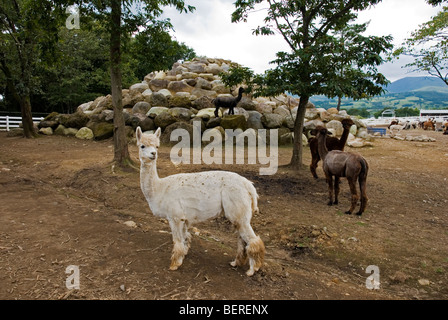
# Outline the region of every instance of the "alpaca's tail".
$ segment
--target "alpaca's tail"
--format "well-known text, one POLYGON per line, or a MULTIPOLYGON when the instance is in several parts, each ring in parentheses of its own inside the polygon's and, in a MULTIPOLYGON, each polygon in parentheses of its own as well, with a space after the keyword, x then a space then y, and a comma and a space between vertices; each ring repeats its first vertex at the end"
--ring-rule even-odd
POLYGON ((248 180, 247 179, 246 188, 251 198, 252 202, 252 214, 257 214, 259 213, 258 202, 258 195, 253 183, 248 180))

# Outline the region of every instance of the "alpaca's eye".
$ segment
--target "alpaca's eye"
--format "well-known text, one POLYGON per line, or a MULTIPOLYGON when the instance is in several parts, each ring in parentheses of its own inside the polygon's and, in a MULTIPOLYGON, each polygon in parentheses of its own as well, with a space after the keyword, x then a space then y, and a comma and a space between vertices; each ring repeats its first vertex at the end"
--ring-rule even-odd
POLYGON ((145 149, 145 146, 143 145, 142 144, 141 149, 145 149))

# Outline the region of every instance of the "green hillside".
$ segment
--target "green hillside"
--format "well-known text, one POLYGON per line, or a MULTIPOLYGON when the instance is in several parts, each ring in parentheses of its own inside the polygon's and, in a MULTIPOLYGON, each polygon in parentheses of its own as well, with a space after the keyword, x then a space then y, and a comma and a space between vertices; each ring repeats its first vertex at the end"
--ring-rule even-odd
MULTIPOLYGON (((367 109, 371 115, 386 108, 401 109, 399 108, 436 109, 448 109, 448 86, 433 85, 433 83, 428 83, 428 81, 421 81, 422 86, 420 88, 416 83, 416 79, 409 78, 411 82, 408 86, 414 90, 399 92, 387 92, 381 96, 370 99, 366 99, 355 101, 352 99, 342 99, 341 108, 346 110, 355 109, 367 109)), ((311 98, 311 101, 318 107, 329 108, 337 106, 337 98, 329 99, 323 96, 316 96, 311 98)), ((407 78, 399 79, 400 87, 401 91, 406 87, 405 83, 407 78)))

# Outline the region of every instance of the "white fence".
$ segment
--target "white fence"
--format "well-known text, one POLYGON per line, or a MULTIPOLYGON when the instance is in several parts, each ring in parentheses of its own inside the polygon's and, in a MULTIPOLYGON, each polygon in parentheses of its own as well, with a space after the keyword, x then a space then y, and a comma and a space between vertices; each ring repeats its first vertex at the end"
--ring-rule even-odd
MULTIPOLYGON (((0 116, 0 131, 10 131, 10 129, 14 128, 18 128, 22 121, 22 117, 6 116, 0 116)), ((34 117, 32 118, 34 123, 38 123, 44 119, 43 117, 34 117)))

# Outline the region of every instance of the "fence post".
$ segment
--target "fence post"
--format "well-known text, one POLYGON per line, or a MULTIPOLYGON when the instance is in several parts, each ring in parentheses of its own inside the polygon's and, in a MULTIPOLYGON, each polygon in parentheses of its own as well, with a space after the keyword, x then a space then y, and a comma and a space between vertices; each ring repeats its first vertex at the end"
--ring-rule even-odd
POLYGON ((6 130, 8 133, 9 129, 9 116, 6 116, 6 130))

